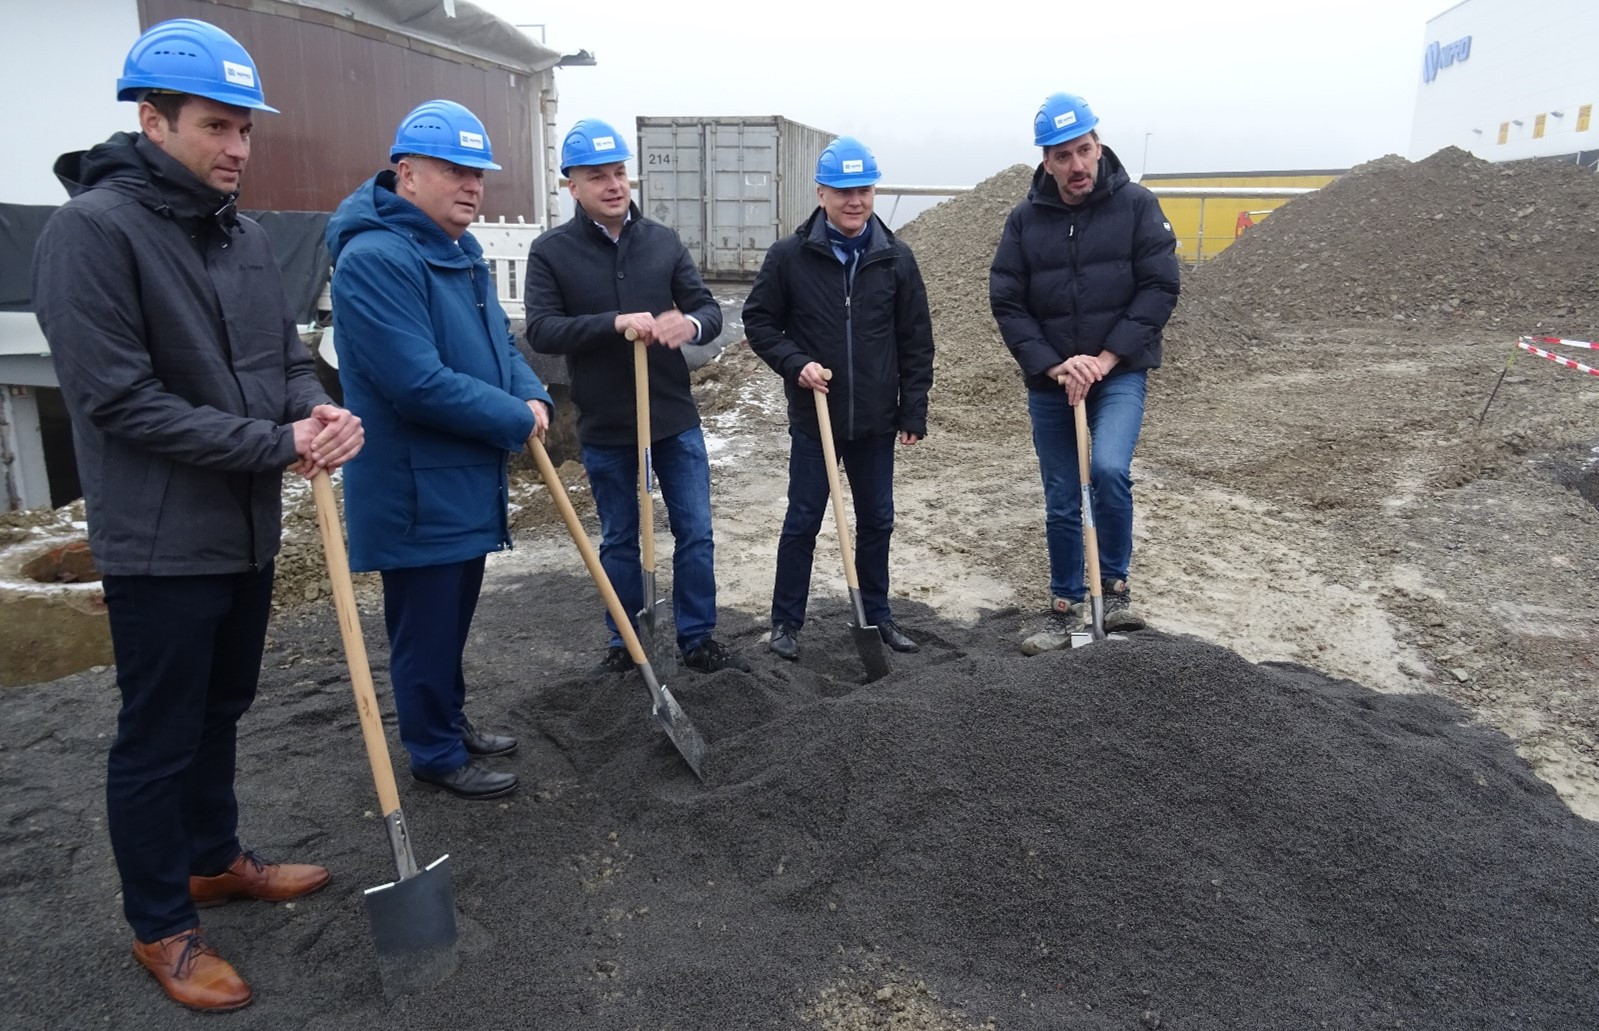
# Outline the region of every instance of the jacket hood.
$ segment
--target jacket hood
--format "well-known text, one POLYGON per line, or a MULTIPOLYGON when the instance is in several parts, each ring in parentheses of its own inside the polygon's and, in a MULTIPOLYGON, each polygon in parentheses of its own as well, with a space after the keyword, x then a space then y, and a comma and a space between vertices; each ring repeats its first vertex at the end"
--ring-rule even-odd
POLYGON ((1067 210, 1074 210, 1096 205, 1130 182, 1130 178, 1119 158, 1109 146, 1103 146, 1094 188, 1081 205, 1068 206, 1061 200, 1057 184, 1041 162, 1035 171, 1032 185, 1028 194, 1028 201, 1067 210))
POLYGON ((119 132, 91 149, 63 154, 55 163, 53 171, 70 196, 75 197, 97 187, 113 189, 133 197, 151 210, 168 217, 191 218, 217 217, 224 226, 236 224, 237 193, 224 193, 208 186, 178 161, 168 155, 141 133, 119 132))
POLYGON ((326 232, 326 243, 334 264, 350 241, 363 233, 377 231, 395 234, 409 240, 429 263, 451 267, 469 267, 481 257, 481 247, 469 231, 459 238, 459 246, 421 209, 395 192, 396 177, 394 170, 384 170, 365 182, 343 201, 330 219, 326 232))

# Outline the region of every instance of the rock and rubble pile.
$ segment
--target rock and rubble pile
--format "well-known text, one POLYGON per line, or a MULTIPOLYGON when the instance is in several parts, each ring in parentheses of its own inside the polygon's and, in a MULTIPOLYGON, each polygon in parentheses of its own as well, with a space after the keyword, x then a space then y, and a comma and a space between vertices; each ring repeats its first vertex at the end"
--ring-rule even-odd
POLYGON ((973 189, 923 212, 896 233, 913 250, 927 288, 935 341, 935 384, 929 412, 931 432, 947 429, 964 435, 1010 433, 1027 424, 1019 370, 1001 338, 989 307, 988 272, 1010 210, 1028 194, 1034 170, 1029 166, 1018 164, 997 173, 973 189))
POLYGON ((1456 148, 1446 148, 1416 163, 1391 155, 1358 167, 1322 189, 1289 202, 1192 275, 1187 296, 1226 301, 1258 316, 1290 322, 1325 320, 1436 322, 1528 332, 1539 329, 1569 336, 1592 334, 1599 322, 1599 177, 1570 164, 1542 162, 1489 163, 1456 148))

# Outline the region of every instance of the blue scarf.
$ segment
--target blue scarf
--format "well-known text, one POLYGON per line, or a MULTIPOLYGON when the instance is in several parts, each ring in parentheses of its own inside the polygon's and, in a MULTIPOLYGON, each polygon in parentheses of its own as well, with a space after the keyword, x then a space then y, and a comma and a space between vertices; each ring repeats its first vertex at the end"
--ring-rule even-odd
POLYGON ((861 232, 853 237, 846 236, 830 222, 826 222, 825 228, 829 241, 836 253, 841 252, 840 260, 847 265, 856 261, 865 251, 870 243, 872 223, 868 222, 861 232))

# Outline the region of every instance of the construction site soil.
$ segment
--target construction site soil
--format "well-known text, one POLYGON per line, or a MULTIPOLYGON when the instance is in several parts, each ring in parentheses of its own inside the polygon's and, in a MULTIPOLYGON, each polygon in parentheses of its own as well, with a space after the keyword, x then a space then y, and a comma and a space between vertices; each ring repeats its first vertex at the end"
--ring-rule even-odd
MULTIPOLYGON (((596 595, 540 486, 518 482, 516 549, 493 557, 468 654, 469 710, 480 724, 519 733, 520 793, 477 805, 412 790, 390 722, 407 814, 424 859, 451 852, 462 931, 460 971, 436 992, 387 1002, 377 982, 359 891, 392 877, 303 490, 290 492, 289 542, 259 701, 241 727, 239 780, 246 842, 274 856, 327 862, 334 885, 293 905, 240 904, 205 913, 211 936, 254 984, 258 1001, 228 1023, 258 1028, 735 1028, 917 1029, 1576 1028, 1599 1008, 1599 764, 1599 392, 1592 377, 1522 354, 1477 425, 1519 333, 1599 337, 1599 250, 1592 236, 1599 178, 1551 165, 1491 165, 1450 151, 1416 164, 1385 157, 1285 206, 1185 282, 1134 464, 1138 521, 1132 585, 1153 629, 1081 650, 1022 658, 1020 627, 1047 601, 1041 499, 1020 382, 987 312, 986 271, 1007 210, 1025 194, 1032 169, 1011 168, 904 227, 930 288, 939 353, 929 438, 899 454, 893 571, 895 616, 925 647, 867 686, 849 641, 831 530, 824 533, 798 665, 763 651, 773 560, 785 499, 787 449, 780 384, 743 345, 696 373, 713 461, 722 638, 753 661, 753 673, 675 674, 669 684, 712 748, 701 784, 648 720, 648 694, 636 675, 593 674, 604 640, 596 595)), ((128 955, 103 815, 103 764, 117 706, 113 671, 101 669, 0 695, 0 911, 15 943, 0 963, 8 1028, 186 1026, 128 955)), ((381 696, 388 698, 380 599, 369 578, 359 590, 381 696)), ((578 465, 562 473, 595 535, 578 465)))

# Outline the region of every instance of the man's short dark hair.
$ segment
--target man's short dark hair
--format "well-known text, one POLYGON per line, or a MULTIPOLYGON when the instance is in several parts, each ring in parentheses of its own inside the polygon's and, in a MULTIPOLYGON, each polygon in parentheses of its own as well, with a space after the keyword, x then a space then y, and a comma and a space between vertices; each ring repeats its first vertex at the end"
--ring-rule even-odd
POLYGON ((144 93, 140 101, 150 103, 170 126, 176 125, 183 108, 191 98, 191 94, 153 89, 144 93))

